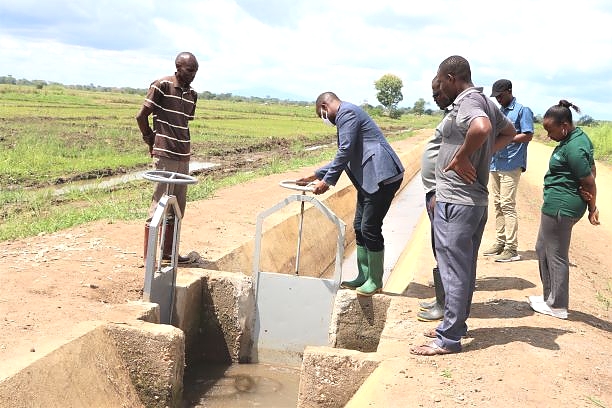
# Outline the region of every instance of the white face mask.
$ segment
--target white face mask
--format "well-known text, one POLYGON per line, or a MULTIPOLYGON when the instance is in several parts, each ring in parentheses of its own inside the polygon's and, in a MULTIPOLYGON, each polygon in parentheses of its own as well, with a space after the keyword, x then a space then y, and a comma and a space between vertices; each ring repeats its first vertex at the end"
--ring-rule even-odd
POLYGON ((329 120, 328 116, 328 113, 322 109, 321 110, 321 118, 324 124, 328 126, 336 126, 329 120))

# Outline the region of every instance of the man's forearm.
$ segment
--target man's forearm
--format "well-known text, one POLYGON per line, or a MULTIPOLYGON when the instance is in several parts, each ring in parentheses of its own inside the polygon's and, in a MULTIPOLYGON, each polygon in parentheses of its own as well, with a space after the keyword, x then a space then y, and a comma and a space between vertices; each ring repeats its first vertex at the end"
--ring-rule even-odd
POLYGON ((468 130, 463 144, 457 152, 456 156, 459 158, 465 157, 468 158, 481 147, 486 140, 488 136, 487 128, 484 123, 480 123, 482 118, 478 118, 473 121, 468 130))

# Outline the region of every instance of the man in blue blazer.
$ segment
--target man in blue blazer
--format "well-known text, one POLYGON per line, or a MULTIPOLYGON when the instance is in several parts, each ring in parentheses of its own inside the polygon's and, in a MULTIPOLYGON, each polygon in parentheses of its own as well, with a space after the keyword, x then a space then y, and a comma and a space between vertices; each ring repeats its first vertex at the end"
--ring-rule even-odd
POLYGON ((355 289, 359 295, 370 296, 382 290, 382 279, 384 271, 384 239, 382 233, 383 220, 389 209, 392 201, 402 182, 404 171, 401 161, 385 138, 380 129, 366 112, 356 105, 342 101, 332 92, 323 92, 316 100, 316 112, 324 123, 337 128, 338 150, 332 162, 315 171, 313 175, 301 179, 297 182, 303 184, 319 179, 314 187, 313 194, 321 194, 327 191, 331 185, 335 185, 344 170, 357 190, 357 201, 354 222, 357 249, 358 277, 351 281, 342 281, 341 287, 355 289))

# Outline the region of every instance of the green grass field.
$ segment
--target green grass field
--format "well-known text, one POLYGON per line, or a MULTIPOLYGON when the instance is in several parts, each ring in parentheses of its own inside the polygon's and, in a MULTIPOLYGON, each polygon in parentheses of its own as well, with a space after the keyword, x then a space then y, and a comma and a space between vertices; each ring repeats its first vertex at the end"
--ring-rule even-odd
MULTIPOLYGON (((0 85, 0 143, 2 150, 0 161, 0 241, 54 231, 97 219, 120 220, 145 218, 153 188, 150 182, 139 180, 107 189, 71 192, 60 196, 53 193, 67 182, 145 169, 151 162, 134 118, 144 99, 144 95, 76 90, 53 85, 41 89, 31 86, 0 85)), ((335 131, 323 125, 316 116, 313 106, 206 100, 199 100, 195 119, 191 125, 193 159, 209 161, 225 160, 236 154, 259 154, 265 158, 257 162, 256 168, 235 169, 220 175, 203 174, 196 185, 189 187, 188 201, 208 198, 217 188, 242 182, 251 178, 312 164, 331 159, 335 151, 335 131), (303 147, 328 143, 328 148, 308 152, 303 147)), ((441 117, 404 115, 401 119, 374 117, 390 140, 408 138, 414 129, 433 128, 441 117)))
MULTIPOLYGON (((0 85, 0 222, 0 241, 55 231, 98 219, 123 220, 145 218, 153 186, 149 181, 138 180, 111 188, 72 192, 61 195, 54 194, 55 190, 70 182, 146 169, 151 161, 136 124, 135 118, 145 95, 78 90, 55 85, 39 88, 32 86, 0 85)), ((323 125, 316 116, 313 107, 302 104, 288 104, 209 100, 200 99, 195 118, 191 125, 193 160, 230 161, 239 155, 257 155, 261 158, 252 166, 238 167, 228 171, 200 175, 198 183, 189 188, 188 200, 207 199, 219 188, 243 182, 251 178, 284 171, 329 160, 335 152, 335 131, 323 125), (329 145, 323 149, 307 151, 303 148, 313 145, 329 145)), ((397 120, 384 116, 373 116, 389 140, 406 139, 417 129, 434 129, 441 116, 420 115, 404 115, 397 120)), ((609 123, 584 129, 593 141, 598 159, 610 162, 612 158, 611 127, 609 123)), ((546 139, 540 125, 536 132, 540 140, 546 139)))

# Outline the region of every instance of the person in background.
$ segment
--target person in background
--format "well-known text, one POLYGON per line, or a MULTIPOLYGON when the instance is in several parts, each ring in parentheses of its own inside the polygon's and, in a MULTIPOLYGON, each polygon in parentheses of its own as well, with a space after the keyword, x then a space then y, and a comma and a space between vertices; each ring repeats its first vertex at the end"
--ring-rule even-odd
POLYGON ((549 108, 543 118, 543 126, 549 138, 559 143, 554 149, 549 161, 549 169, 544 177, 543 200, 540 225, 536 245, 540 277, 542 282, 543 296, 529 296, 529 305, 536 312, 564 319, 568 318, 569 292, 569 249, 573 227, 588 210, 588 220, 593 225, 599 225, 599 213, 596 203, 597 189, 595 181, 596 171, 593 145, 587 134, 573 124, 571 108, 578 112, 579 108, 566 100, 561 100, 558 104, 549 108))
POLYGON ((332 92, 324 92, 316 99, 316 113, 324 123, 337 128, 338 149, 334 159, 311 175, 298 180, 297 183, 302 185, 318 180, 313 190, 314 194, 321 194, 327 191, 329 187, 335 185, 344 170, 357 190, 357 200, 354 221, 357 251, 358 275, 353 281, 342 281, 341 287, 356 290, 358 295, 370 296, 381 291, 384 269, 384 238, 382 232, 383 221, 390 207, 391 203, 403 180, 404 168, 399 158, 371 117, 361 108, 348 102, 342 101, 332 92))
POLYGON ((481 87, 475 87, 472 82, 470 65, 466 59, 455 55, 444 60, 439 66, 437 74, 441 91, 453 101, 451 110, 446 116, 442 125, 442 140, 436 164, 436 200, 434 226, 436 257, 445 293, 444 318, 435 330, 426 332, 426 336, 435 338, 432 342, 410 349, 411 354, 427 356, 461 352, 461 339, 467 332, 467 325, 476 278, 477 256, 487 218, 489 166, 492 154, 510 142, 516 133, 513 125, 489 98, 483 94, 481 87))
MULTIPOLYGON (((197 93, 190 86, 198 70, 198 63, 195 56, 189 52, 180 52, 175 59, 176 71, 174 75, 161 78, 151 83, 144 102, 136 118, 143 140, 148 146, 150 155, 154 158, 154 165, 155 169, 185 174, 189 174, 189 163, 191 154, 190 135, 188 123, 194 119, 197 99, 197 93), (149 118, 152 114, 153 127, 150 126, 149 118)), ((145 263, 150 222, 160 199, 166 192, 167 184, 157 183, 153 195, 145 228, 144 240, 145 244, 144 255, 145 263)), ((170 216, 166 226, 166 233, 162 259, 170 260, 172 253, 174 222, 170 216)), ((176 197, 181 213, 185 214, 187 185, 174 184, 172 194, 176 197)), ((178 255, 178 263, 187 263, 191 259, 178 255)))
MULTIPOLYGON (((433 136, 427 143, 424 149, 421 161, 421 175, 422 181, 425 191, 425 201, 426 209, 431 225, 431 237, 432 251, 435 259, 435 244, 433 227, 433 223, 435 203, 435 190, 436 186, 435 177, 435 166, 442 138, 441 127, 444 121, 442 120, 436 128, 433 136)), ((433 269, 433 280, 435 292, 435 299, 430 302, 419 302, 421 310, 417 315, 417 319, 421 321, 432 321, 439 320, 443 317, 444 311, 444 290, 437 265, 433 269)), ((432 82, 432 96, 435 102, 443 112, 451 103, 450 99, 440 91, 440 82, 435 76, 432 82)))
POLYGON ((518 103, 512 92, 512 82, 507 79, 501 79, 493 83, 491 97, 495 97, 500 106, 502 111, 513 123, 517 133, 512 142, 494 154, 491 161, 490 170, 491 174, 490 183, 495 211, 495 222, 496 236, 495 243, 482 253, 486 256, 494 256, 495 262, 508 262, 520 260, 518 252, 518 218, 516 206, 516 196, 521 174, 526 170, 527 160, 527 147, 533 136, 534 130, 534 118, 531 109, 518 103))

